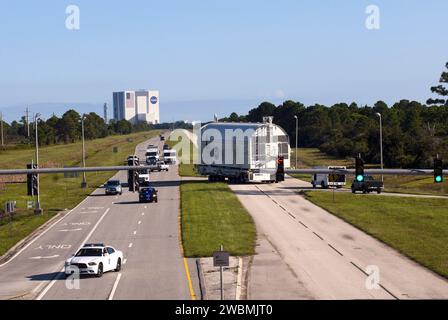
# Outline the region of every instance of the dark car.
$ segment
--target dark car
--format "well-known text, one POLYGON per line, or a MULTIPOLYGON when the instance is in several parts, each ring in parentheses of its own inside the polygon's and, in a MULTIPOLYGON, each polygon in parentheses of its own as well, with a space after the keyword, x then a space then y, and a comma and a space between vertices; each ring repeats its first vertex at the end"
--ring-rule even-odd
POLYGON ((158 191, 153 187, 141 187, 139 191, 139 202, 158 202, 158 198, 157 195, 158 191))
POLYGON ((121 184, 119 180, 109 180, 105 185, 105 193, 106 195, 115 194, 122 194, 122 189, 121 184))
POLYGON ((383 186, 383 182, 379 181, 375 181, 373 177, 368 175, 365 175, 363 181, 357 181, 355 179, 352 183, 351 189, 352 193, 356 193, 356 191, 362 191, 364 194, 372 192, 376 192, 379 194, 381 193, 384 187, 383 186))
POLYGON ((160 137, 161 142, 162 141, 166 140, 165 139, 165 138, 162 134, 160 137))

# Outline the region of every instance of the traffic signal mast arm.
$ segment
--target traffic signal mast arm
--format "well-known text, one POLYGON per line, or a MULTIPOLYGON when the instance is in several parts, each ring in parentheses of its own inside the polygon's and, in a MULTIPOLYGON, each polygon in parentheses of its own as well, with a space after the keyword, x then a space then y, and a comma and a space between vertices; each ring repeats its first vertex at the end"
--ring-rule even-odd
MULTIPOLYGON (((118 171, 125 170, 123 171, 136 170, 135 166, 107 166, 103 167, 89 167, 51 168, 25 169, 10 169, 0 170, 0 175, 27 174, 34 174, 36 173, 43 174, 62 173, 85 172, 118 171)), ((382 175, 380 174, 389 175, 433 175, 435 169, 364 169, 364 175, 382 175)), ((334 173, 355 175, 355 169, 323 169, 311 168, 309 169, 283 169, 286 174, 294 173, 305 174, 330 174, 334 173)), ((153 166, 143 165, 138 167, 141 169, 151 169, 153 166)), ((443 170, 443 175, 448 175, 448 170, 443 170)))

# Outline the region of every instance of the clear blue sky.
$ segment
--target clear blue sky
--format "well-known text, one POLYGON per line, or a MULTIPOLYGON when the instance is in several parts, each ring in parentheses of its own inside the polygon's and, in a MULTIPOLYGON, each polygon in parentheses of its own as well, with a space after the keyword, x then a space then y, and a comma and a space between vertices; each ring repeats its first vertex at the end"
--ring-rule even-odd
MULTIPOLYGON (((403 98, 425 101, 430 95, 429 87, 435 84, 448 58, 447 24, 448 0, 382 0, 260 1, 250 0, 204 1, 200 0, 166 1, 86 1, 72 0, 10 1, 0 0, 0 108, 27 103, 52 102, 75 102, 98 103, 111 100, 111 92, 115 90, 147 88, 160 89, 162 109, 163 101, 216 100, 253 100, 296 99, 308 104, 319 102, 328 104, 342 101, 368 103, 381 99, 390 102, 403 98), (81 11, 79 31, 70 31, 65 28, 65 7, 70 4, 77 4, 81 11), (365 28, 366 8, 370 4, 378 5, 381 11, 381 30, 370 31, 365 28)), ((242 113, 252 106, 241 106, 242 113)), ((234 110, 222 110, 223 115, 234 110)))

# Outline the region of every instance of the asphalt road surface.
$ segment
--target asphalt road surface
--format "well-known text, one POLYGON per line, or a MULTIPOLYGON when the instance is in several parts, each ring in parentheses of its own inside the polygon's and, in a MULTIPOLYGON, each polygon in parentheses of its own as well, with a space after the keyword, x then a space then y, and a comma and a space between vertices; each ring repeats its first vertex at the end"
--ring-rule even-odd
MULTIPOLYGON (((153 172, 149 177, 159 191, 158 195, 159 199, 158 203, 138 203, 138 192, 132 193, 124 186, 122 196, 105 196, 104 189, 99 188, 61 219, 52 225, 22 251, 12 259, 0 266, 0 299, 22 298, 29 299, 161 299, 189 300, 194 297, 194 289, 198 286, 193 265, 182 257, 179 233, 179 178, 176 166, 171 166, 168 172, 153 172), (78 283, 67 282, 62 272, 65 260, 77 251, 79 247, 88 242, 98 242, 113 246, 124 254, 122 271, 105 273, 102 278, 83 276, 78 283)), ((137 146, 137 154, 142 160, 148 143, 163 145, 157 137, 137 146)), ((127 172, 119 172, 113 177, 120 179, 122 183, 127 183, 127 172)))
POLYGON ((308 201, 297 194, 297 180, 288 177, 285 182, 277 184, 230 185, 232 189, 255 220, 258 234, 258 244, 249 275, 248 296, 251 299, 395 299, 415 298, 430 299, 448 299, 448 281, 407 258, 379 241, 308 201))

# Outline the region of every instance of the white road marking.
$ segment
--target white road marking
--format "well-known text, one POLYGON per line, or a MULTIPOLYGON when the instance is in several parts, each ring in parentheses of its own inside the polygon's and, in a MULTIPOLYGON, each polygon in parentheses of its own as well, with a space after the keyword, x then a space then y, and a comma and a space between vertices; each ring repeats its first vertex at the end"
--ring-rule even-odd
POLYGON ((37 287, 32 290, 32 292, 33 294, 39 290, 40 288, 45 282, 41 282, 37 287))
POLYGON ((89 214, 98 213, 98 211, 97 210, 94 210, 90 211, 84 211, 78 212, 81 214, 89 214))
POLYGON ((6 265, 12 261, 25 250, 32 244, 41 237, 45 234, 61 221, 68 216, 75 210, 83 204, 88 198, 87 196, 85 199, 72 209, 65 215, 52 224, 45 230, 36 237, 20 250, 12 257, 7 261, 4 263, 0 265, 0 268, 6 265))
POLYGON ((130 249, 133 245, 133 243, 130 243, 129 246, 130 249))
POLYGON ((59 257, 59 255, 53 255, 51 256, 40 256, 30 257, 29 259, 39 260, 40 259, 49 259, 59 257))
POLYGON ((117 277, 114 284, 111 292, 109 296, 108 300, 113 300, 113 297, 117 288, 119 282, 121 278, 121 274, 120 272, 117 276, 117 277))
POLYGON ((127 259, 126 257, 123 261, 123 266, 125 263, 126 265, 127 259))
POLYGON ((104 207, 88 207, 88 209, 93 209, 91 210, 100 209, 104 209, 104 207))
POLYGON ((140 214, 143 216, 146 214, 143 212, 140 214))
POLYGON ((141 221, 138 221, 139 226, 141 223, 141 221))
POLYGON ((147 207, 145 204, 144 208, 146 209, 147 207))
POLYGON ((69 232, 76 231, 80 231, 83 229, 81 228, 77 228, 75 229, 67 229, 57 230, 60 232, 69 232))
MULTIPOLYGON (((36 299, 37 300, 41 300, 56 282, 64 271, 65 271, 65 268, 63 267, 60 272, 56 277, 56 278, 52 280, 36 299)), ((107 208, 103 214, 99 219, 95 225, 86 237, 81 244, 81 245, 77 251, 85 244, 99 225, 108 212, 109 212, 110 208, 107 208)))
POLYGON ((133 234, 136 235, 137 231, 134 231, 133 234))

